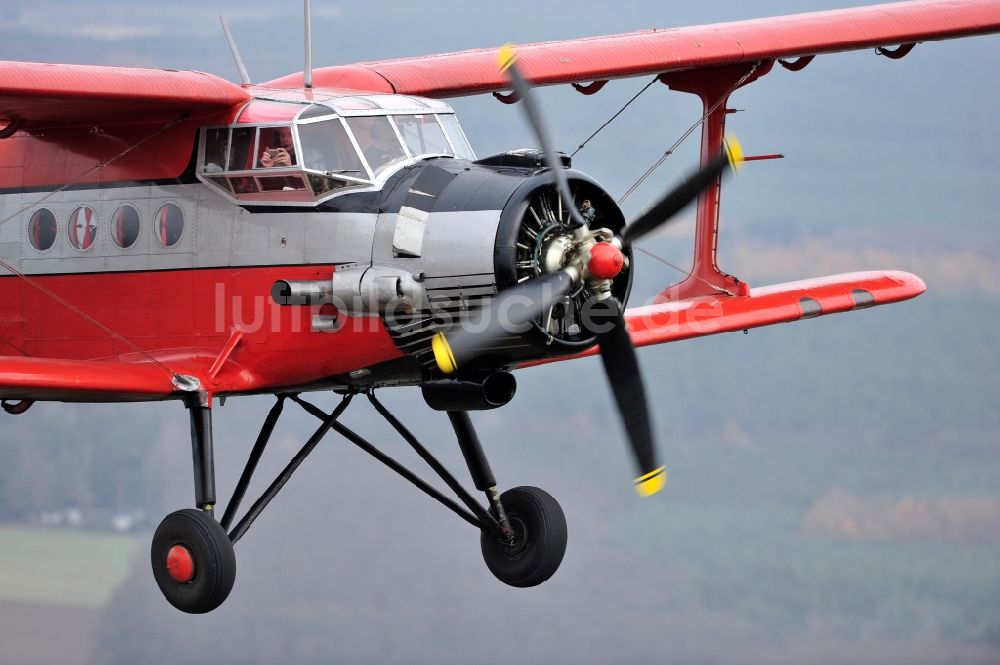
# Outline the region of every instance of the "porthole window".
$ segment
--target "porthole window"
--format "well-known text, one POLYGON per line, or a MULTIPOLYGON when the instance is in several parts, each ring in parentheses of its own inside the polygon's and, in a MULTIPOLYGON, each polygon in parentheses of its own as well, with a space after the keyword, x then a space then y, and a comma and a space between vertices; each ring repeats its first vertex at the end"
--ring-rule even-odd
POLYGON ((95 243, 97 232, 97 217, 92 208, 82 206, 75 209, 69 218, 68 227, 68 234, 70 243, 74 248, 85 251, 90 249, 95 243))
POLYGON ((184 218, 181 209, 176 205, 171 203, 167 203, 158 210, 155 216, 155 234, 158 241, 165 247, 172 247, 178 243, 183 233, 184 227, 184 218))
POLYGON ((44 251, 50 249, 54 243, 57 235, 57 223, 54 214, 48 209, 42 208, 33 213, 30 219, 28 227, 29 240, 33 248, 40 251, 44 251))
POLYGON ((122 205, 113 214, 111 220, 111 235, 116 245, 121 248, 126 249, 130 247, 137 241, 140 230, 140 221, 138 211, 130 205, 122 205))

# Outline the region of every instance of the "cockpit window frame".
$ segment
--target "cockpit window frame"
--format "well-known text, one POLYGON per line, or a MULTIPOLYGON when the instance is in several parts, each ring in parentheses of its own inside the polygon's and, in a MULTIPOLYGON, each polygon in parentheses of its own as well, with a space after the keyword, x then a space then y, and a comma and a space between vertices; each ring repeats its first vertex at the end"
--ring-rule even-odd
MULTIPOLYGON (((334 112, 329 115, 313 117, 306 120, 295 120, 296 130, 298 125, 306 125, 335 120, 339 121, 357 156, 366 170, 366 178, 359 178, 338 173, 335 177, 347 180, 371 185, 375 183, 376 179, 358 143, 344 117, 334 112)), ((327 175, 327 172, 313 169, 303 165, 302 169, 316 175, 327 175)), ((295 130, 296 141, 299 141, 299 133, 295 130)))
POLYGON ((345 193, 379 190, 394 173, 421 160, 436 157, 453 157, 459 159, 475 159, 474 154, 453 109, 439 100, 414 99, 410 107, 402 96, 392 109, 379 107, 376 100, 360 95, 342 100, 357 100, 356 106, 366 105, 376 107, 363 109, 333 108, 338 98, 301 104, 302 108, 286 121, 276 120, 201 127, 196 174, 198 179, 219 194, 239 205, 283 205, 313 207, 345 193), (365 171, 354 175, 332 171, 323 171, 307 166, 299 126, 338 120, 365 171), (380 116, 387 118, 405 158, 375 174, 348 122, 351 117, 380 116), (396 121, 397 116, 433 115, 451 153, 427 153, 415 154, 407 143, 396 121), (295 165, 264 167, 258 166, 262 129, 290 128, 295 152, 295 165), (229 169, 233 146, 233 132, 240 129, 254 129, 253 162, 249 168, 229 169), (208 136, 219 130, 225 130, 225 160, 218 170, 207 170, 206 156, 208 136), (264 191, 257 177, 300 176, 303 189, 264 191), (452 136, 439 116, 452 116, 466 146, 456 146, 452 136), (237 193, 236 179, 254 178, 255 192, 237 193))

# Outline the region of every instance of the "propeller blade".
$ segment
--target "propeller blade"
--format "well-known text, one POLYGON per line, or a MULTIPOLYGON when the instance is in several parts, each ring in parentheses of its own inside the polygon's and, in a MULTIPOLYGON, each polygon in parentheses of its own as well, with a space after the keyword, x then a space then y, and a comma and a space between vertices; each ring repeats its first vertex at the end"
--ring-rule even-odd
POLYGON ((608 306, 612 307, 610 328, 597 336, 601 359, 632 449, 639 473, 634 482, 636 492, 645 498, 660 491, 666 483, 667 473, 665 467, 657 464, 647 398, 636 354, 627 329, 622 308, 616 300, 608 299, 608 306))
POLYGON ((554 175, 558 191, 576 226, 584 226, 585 223, 572 198, 561 161, 557 157, 549 134, 540 111, 534 100, 530 85, 523 76, 516 64, 517 55, 512 44, 506 44, 499 50, 497 63, 500 71, 508 74, 516 94, 520 100, 530 125, 543 152, 545 164, 554 175))
POLYGON ((742 148, 735 137, 730 137, 724 142, 725 150, 705 166, 691 175, 630 223, 621 234, 623 245, 627 246, 671 220, 674 216, 707 189, 709 185, 729 168, 736 171, 743 160, 742 148))
POLYGON ((519 332, 552 306, 571 289, 573 282, 572 276, 566 270, 550 273, 545 273, 498 293, 487 310, 483 310, 484 318, 480 324, 475 324, 445 333, 438 332, 432 339, 431 346, 438 367, 444 374, 452 374, 505 337, 519 332))

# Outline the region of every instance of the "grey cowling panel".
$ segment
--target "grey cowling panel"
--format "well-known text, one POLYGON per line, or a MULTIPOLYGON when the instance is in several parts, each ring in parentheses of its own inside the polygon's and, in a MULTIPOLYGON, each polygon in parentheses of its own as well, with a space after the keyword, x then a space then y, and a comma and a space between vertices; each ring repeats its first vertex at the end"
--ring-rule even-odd
POLYGON ((432 160, 416 167, 414 175, 400 180, 396 186, 398 190, 387 197, 377 223, 372 259, 373 265, 395 267, 419 276, 428 282, 454 286, 494 284, 494 245, 502 210, 524 180, 525 172, 507 173, 479 166, 465 160, 432 160), (411 230, 417 226, 413 221, 422 216, 422 238, 415 244, 409 236, 409 251, 399 252, 397 246, 400 236, 396 229, 401 222, 411 230), (412 250, 419 246, 419 256, 412 250))
POLYGON ((383 201, 376 229, 372 260, 373 269, 391 267, 417 277, 422 290, 418 311, 409 316, 386 318, 387 327, 399 348, 420 363, 428 373, 434 373, 434 363, 430 348, 430 337, 455 317, 477 307, 496 292, 495 245, 503 211, 530 171, 499 171, 462 160, 442 159, 429 161, 415 167, 409 175, 400 179, 383 201), (401 240, 410 251, 398 251, 401 240), (420 233, 419 240, 412 235, 417 229, 420 233))

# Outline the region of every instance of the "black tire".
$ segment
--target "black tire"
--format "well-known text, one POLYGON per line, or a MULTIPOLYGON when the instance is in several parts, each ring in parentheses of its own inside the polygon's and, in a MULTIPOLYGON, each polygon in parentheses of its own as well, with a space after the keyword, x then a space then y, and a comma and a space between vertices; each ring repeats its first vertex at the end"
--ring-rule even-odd
POLYGON ((481 538, 481 546, 484 560, 488 568, 501 581, 514 587, 530 587, 538 585, 547 580, 556 572, 564 556, 567 543, 567 525, 564 513, 556 500, 546 492, 536 487, 524 486, 510 489, 501 495, 500 500, 515 532, 515 544, 511 548, 494 534, 483 531, 481 538))
POLYGON ((194 614, 205 613, 215 609, 225 601, 233 587, 236 573, 236 565, 234 549, 225 531, 210 513, 194 509, 183 509, 170 514, 158 526, 153 537, 151 549, 151 561, 154 578, 161 591, 169 603, 179 610, 194 614), (167 567, 168 553, 176 546, 185 547, 194 563, 193 575, 189 581, 178 581, 173 578, 167 567))

